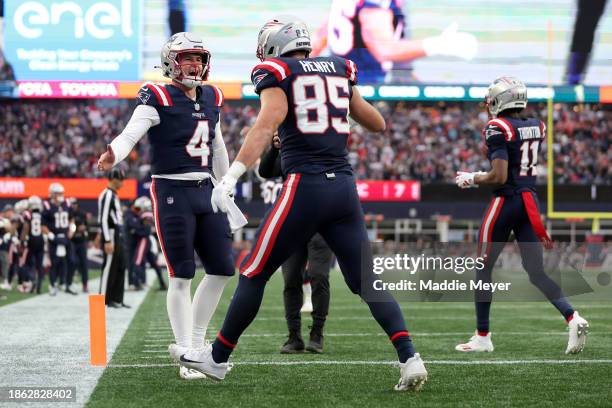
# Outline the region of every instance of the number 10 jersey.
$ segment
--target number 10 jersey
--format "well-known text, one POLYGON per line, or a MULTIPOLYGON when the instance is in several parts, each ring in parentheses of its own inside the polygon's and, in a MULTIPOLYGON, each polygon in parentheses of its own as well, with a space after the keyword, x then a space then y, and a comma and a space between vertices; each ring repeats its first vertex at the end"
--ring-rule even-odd
POLYGON ((315 174, 343 171, 352 171, 347 158, 347 142, 350 131, 348 119, 349 103, 352 96, 352 87, 357 81, 357 68, 353 62, 339 57, 299 58, 279 58, 267 59, 253 69, 251 77, 257 94, 267 88, 280 87, 286 95, 288 104, 288 113, 278 130, 281 141, 281 166, 284 174, 296 173, 315 174))

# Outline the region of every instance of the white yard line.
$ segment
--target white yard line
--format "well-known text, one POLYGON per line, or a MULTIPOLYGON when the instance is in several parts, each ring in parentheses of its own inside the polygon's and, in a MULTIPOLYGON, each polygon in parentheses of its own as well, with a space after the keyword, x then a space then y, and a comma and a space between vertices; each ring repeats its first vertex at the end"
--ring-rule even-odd
MULTIPOLYGON (((60 292, 55 297, 45 294, 0 307, 0 342, 2 350, 2 356, 0 360, 0 385, 5 386, 30 386, 61 387, 76 386, 76 403, 70 406, 80 407, 85 405, 103 372, 104 367, 92 367, 89 363, 89 317, 88 296, 84 294, 74 296, 60 292)), ((147 292, 125 292, 125 303, 131 306, 131 309, 106 309, 107 326, 107 348, 109 361, 124 335, 147 292)), ((92 279, 89 284, 93 294, 97 292, 100 279, 92 279)), ((56 407, 57 403, 37 403, 29 406, 44 407, 56 407)))
MULTIPOLYGON (((424 360, 427 365, 514 365, 537 364, 541 365, 586 364, 612 364, 612 359, 571 360, 559 360, 536 359, 532 360, 424 360)), ((304 361, 254 361, 234 362, 235 366, 246 366, 251 365, 262 366, 290 366, 313 365, 390 365, 399 364, 395 361, 365 361, 359 360, 355 361, 349 360, 344 361, 340 360, 319 360, 306 360, 304 361)), ((164 362, 160 364, 114 364, 107 366, 110 368, 150 368, 173 367, 178 365, 164 362)))
MULTIPOLYGON (((420 321, 424 320, 429 321, 457 321, 457 316, 440 316, 418 315, 405 313, 405 317, 408 323, 411 321, 420 321)), ((534 314, 533 316, 522 314, 520 317, 520 321, 534 320, 549 321, 555 321, 564 322, 562 315, 545 316, 534 314)), ((328 317, 329 320, 336 319, 358 321, 375 321, 370 315, 357 316, 339 316, 331 313, 328 317)), ((255 323, 259 321, 277 321, 286 322, 286 318, 280 312, 278 316, 257 316, 254 321, 255 323)), ((162 322, 158 324, 154 323, 148 326, 149 330, 170 329, 169 323, 162 322)), ((608 317, 608 315, 589 314, 585 318, 601 318, 608 317)))

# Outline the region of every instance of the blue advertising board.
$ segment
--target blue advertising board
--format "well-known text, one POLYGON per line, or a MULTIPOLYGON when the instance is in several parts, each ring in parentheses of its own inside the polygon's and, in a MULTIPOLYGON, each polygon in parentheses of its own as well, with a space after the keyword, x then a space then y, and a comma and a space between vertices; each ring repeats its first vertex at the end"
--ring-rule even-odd
POLYGON ((76 1, 54 0, 5 0, 5 18, 4 47, 6 59, 12 64, 17 80, 107 80, 132 81, 141 79, 142 0, 82 0, 76 1))

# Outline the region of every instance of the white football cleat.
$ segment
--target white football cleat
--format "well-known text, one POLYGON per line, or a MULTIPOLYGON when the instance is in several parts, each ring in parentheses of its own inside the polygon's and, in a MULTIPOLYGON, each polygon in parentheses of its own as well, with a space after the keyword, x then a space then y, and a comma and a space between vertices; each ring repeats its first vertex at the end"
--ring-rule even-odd
MULTIPOLYGON (((181 366, 179 372, 180 378, 187 380, 205 379, 206 377, 205 375, 195 370, 190 369, 186 367, 181 366)), ((180 362, 180 356, 190 350, 188 347, 179 346, 179 345, 174 343, 169 345, 168 350, 172 359, 176 362, 180 362)))
POLYGON ((585 345, 586 341, 586 337, 588 333, 589 325, 587 321, 579 315, 577 311, 575 311, 570 322, 568 323, 569 331, 569 336, 568 343, 565 354, 575 354, 580 353, 583 349, 585 345))
POLYGON ((400 372, 401 376, 399 382, 394 387, 394 391, 406 391, 410 390, 419 391, 423 386, 427 379, 428 374, 419 353, 416 353, 413 357, 409 358, 405 363, 400 363, 400 372))
POLYGON ((470 339, 467 343, 460 344, 455 347, 455 350, 462 352, 494 352, 494 347, 491 340, 491 335, 490 331, 486 336, 479 335, 477 331, 470 339))
POLYGON ((203 374, 195 370, 182 366, 180 366, 179 373, 180 378, 187 380, 192 380, 207 379, 206 375, 203 374))
POLYGON ((49 292, 50 296, 56 296, 58 291, 58 289, 56 285, 50 285, 49 288, 49 292))
POLYGON ((204 349, 190 349, 187 353, 180 356, 179 362, 182 366, 193 369, 206 375, 207 377, 217 381, 223 380, 228 370, 228 363, 217 363, 213 360, 212 353, 212 345, 208 344, 204 349))

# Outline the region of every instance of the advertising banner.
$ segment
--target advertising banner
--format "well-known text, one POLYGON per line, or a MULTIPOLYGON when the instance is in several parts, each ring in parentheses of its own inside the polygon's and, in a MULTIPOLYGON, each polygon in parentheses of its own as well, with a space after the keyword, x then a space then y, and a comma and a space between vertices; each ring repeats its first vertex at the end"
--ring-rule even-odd
POLYGON ((390 201, 396 201, 406 202, 413 201, 420 201, 421 191, 420 181, 378 181, 368 180, 366 181, 357 181, 357 188, 360 199, 363 202, 375 201, 379 202, 390 201))
MULTIPOLYGON (((108 180, 104 179, 70 179, 48 178, 0 178, 0 198, 25 198, 34 195, 44 198, 48 197, 48 190, 51 183, 57 182, 63 185, 65 190, 64 197, 74 197, 78 199, 97 199, 100 194, 108 185, 108 180)), ((118 192, 120 199, 132 199, 136 198, 137 190, 137 180, 133 179, 125 179, 123 186, 118 192)))
POLYGON ((5 25, 4 40, 4 50, 6 58, 12 65, 17 80, 139 80, 141 64, 141 32, 142 25, 141 0, 108 0, 102 1, 88 0, 78 1, 44 0, 23 1, 19 0, 5 0, 4 5, 5 25))

